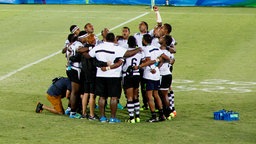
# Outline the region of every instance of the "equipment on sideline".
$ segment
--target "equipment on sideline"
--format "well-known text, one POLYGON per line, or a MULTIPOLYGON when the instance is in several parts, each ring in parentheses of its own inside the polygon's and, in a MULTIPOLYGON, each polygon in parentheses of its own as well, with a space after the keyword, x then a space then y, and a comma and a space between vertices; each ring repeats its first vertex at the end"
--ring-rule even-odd
POLYGON ((155 4, 155 0, 151 0, 151 4, 150 7, 153 12, 153 7, 155 4))

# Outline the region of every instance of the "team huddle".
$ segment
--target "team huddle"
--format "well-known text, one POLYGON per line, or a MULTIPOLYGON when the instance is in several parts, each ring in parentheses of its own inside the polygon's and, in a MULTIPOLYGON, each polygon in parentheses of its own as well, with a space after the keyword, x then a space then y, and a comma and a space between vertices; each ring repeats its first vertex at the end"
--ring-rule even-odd
POLYGON ((70 33, 65 43, 65 46, 62 51, 66 56, 67 60, 66 69, 67 78, 60 78, 54 79, 52 84, 47 91, 47 98, 52 104, 54 109, 38 102, 35 112, 40 113, 44 109, 57 114, 63 114, 67 115, 71 118, 86 118, 90 120, 97 120, 101 122, 117 123, 121 122, 117 117, 117 108, 123 89, 123 92, 127 101, 126 106, 129 117, 127 122, 132 123, 140 122, 140 110, 150 109, 151 116, 146 122, 157 122, 166 120, 170 120, 176 116, 174 104, 174 93, 171 86, 172 82, 172 75, 173 65, 175 61, 174 56, 176 52, 176 42, 171 35, 172 27, 169 23, 162 24, 162 20, 159 12, 158 7, 154 6, 157 24, 152 31, 148 31, 148 24, 144 21, 140 22, 139 27, 139 32, 131 36, 129 27, 122 27, 122 35, 116 35, 105 28, 101 31, 102 41, 94 34, 94 28, 91 23, 87 23, 82 31, 76 24, 70 27, 70 33), (65 97, 69 99, 68 109, 64 110, 60 100, 65 97), (109 98, 110 118, 106 118, 105 109, 109 98), (140 106, 139 96, 141 92, 143 102, 143 106, 140 106), (96 105, 99 109, 98 117, 95 113, 95 109, 96 105), (95 100, 98 95, 98 107, 95 100))

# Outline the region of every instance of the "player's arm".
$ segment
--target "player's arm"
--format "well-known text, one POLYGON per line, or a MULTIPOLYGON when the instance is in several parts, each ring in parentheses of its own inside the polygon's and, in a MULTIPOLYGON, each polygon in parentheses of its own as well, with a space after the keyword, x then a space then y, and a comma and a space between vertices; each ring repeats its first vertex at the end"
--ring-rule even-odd
POLYGON ((137 66, 134 66, 133 69, 135 70, 148 66, 153 64, 160 61, 158 60, 160 59, 155 60, 151 60, 148 56, 144 61, 144 62, 137 66))
POLYGON ((167 47, 167 50, 171 53, 176 53, 176 47, 173 45, 169 47, 167 47))
POLYGON ((160 61, 165 62, 170 62, 171 60, 172 59, 163 53, 160 57, 160 61))
POLYGON ((67 50, 67 47, 64 47, 62 50, 62 54, 65 54, 67 50))
POLYGON ((71 94, 71 91, 69 90, 66 91, 66 96, 65 96, 68 100, 71 94))
POLYGON ((160 61, 163 62, 167 62, 171 64, 174 64, 175 60, 174 58, 171 58, 164 54, 162 54, 160 58, 160 61))
POLYGON ((174 57, 170 63, 172 66, 175 62, 175 60, 174 57))
POLYGON ((125 58, 133 56, 139 52, 143 51, 142 50, 141 48, 137 48, 133 50, 129 50, 125 52, 124 57, 125 58))
POLYGON ((102 72, 103 71, 106 71, 112 69, 114 69, 120 67, 123 63, 124 60, 121 58, 117 59, 115 61, 112 65, 105 67, 101 67, 102 72))
POLYGON ((107 62, 99 61, 98 59, 94 58, 93 61, 96 67, 107 67, 109 64, 107 62))
POLYGON ((123 39, 123 36, 119 35, 117 35, 116 38, 117 41, 123 39))
POLYGON ((69 52, 73 51, 69 49, 69 47, 71 44, 72 43, 65 45, 65 46, 62 50, 62 54, 65 54, 68 50, 69 52))
POLYGON ((153 6, 153 9, 156 15, 156 17, 157 27, 161 27, 162 25, 162 19, 160 14, 159 9, 157 6, 153 6))
POLYGON ((89 48, 87 47, 79 47, 77 50, 77 52, 83 55, 84 57, 90 59, 88 58, 92 58, 89 54, 89 48))

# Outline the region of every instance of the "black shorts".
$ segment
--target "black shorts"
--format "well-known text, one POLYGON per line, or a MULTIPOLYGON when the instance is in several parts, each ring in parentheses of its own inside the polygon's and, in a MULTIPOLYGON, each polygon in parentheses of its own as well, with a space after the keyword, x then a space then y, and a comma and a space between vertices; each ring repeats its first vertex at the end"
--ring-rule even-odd
POLYGON ((141 80, 140 75, 134 75, 132 76, 125 76, 123 80, 124 80, 123 83, 123 87, 124 89, 133 88, 139 88, 140 78, 141 80))
MULTIPOLYGON (((83 94, 84 93, 90 93, 95 94, 95 81, 96 77, 93 81, 93 79, 90 80, 86 79, 88 76, 86 78, 85 73, 84 74, 82 70, 81 77, 81 83, 82 81, 81 86, 83 94)), ((92 75, 91 77, 93 77, 92 75)))
POLYGON ((80 75, 81 72, 78 71, 73 69, 69 69, 71 70, 67 70, 66 73, 71 82, 75 82, 76 83, 81 84, 80 75))
POLYGON ((172 82, 172 75, 170 74, 171 75, 167 75, 161 76, 161 79, 160 90, 169 90, 169 88, 172 82))
POLYGON ((121 95, 121 78, 116 78, 100 77, 96 77, 96 83, 95 94, 98 96, 107 98, 108 97, 118 97, 118 99, 121 95))
POLYGON ((83 87, 83 92, 86 93, 90 93, 95 94, 95 83, 93 82, 84 82, 83 87))
POLYGON ((145 79, 146 81, 146 91, 153 90, 159 90, 160 86, 160 80, 156 80, 155 82, 155 80, 151 80, 145 79))

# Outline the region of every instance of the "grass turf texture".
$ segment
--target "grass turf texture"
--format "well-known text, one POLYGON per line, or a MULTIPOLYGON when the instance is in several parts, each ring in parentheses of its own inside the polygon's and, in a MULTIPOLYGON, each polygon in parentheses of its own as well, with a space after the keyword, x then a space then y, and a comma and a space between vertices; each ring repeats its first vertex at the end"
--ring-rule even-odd
MULTIPOLYGON (((218 144, 223 143, 234 143, 239 144, 256 143, 255 100, 255 84, 256 78, 255 73, 256 35, 255 30, 256 16, 254 8, 223 8, 201 7, 159 7, 163 21, 171 23, 173 27, 172 34, 178 42, 175 66, 173 76, 175 80, 192 80, 197 84, 174 83, 175 101, 178 117, 172 121, 151 124, 143 121, 150 117, 149 111, 141 112, 142 123, 132 124, 125 123, 115 124, 103 124, 86 120, 76 120, 52 114, 46 111, 38 115, 34 111, 37 101, 50 105, 45 97, 45 93, 53 77, 63 75, 65 76, 65 57, 60 54, 30 67, 0 81, 0 130, 0 143, 68 143, 72 142, 93 143, 173 143, 181 144, 188 143, 218 144), (251 85, 233 85, 225 91, 215 89, 211 92, 201 91, 206 87, 201 82, 208 79, 219 79, 240 82, 251 82, 251 85), (223 108, 240 112, 240 120, 233 122, 217 121, 213 120, 213 112, 223 108), (188 87, 197 87, 197 89, 187 91, 177 88, 181 85, 188 87), (239 92, 239 88, 251 90, 248 92, 239 92)), ((105 27, 111 28, 146 12, 150 13, 125 25, 131 28, 131 34, 138 32, 138 25, 140 21, 147 21, 151 30, 155 23, 155 15, 148 6, 72 5, 0 5, 0 26, 1 30, 0 41, 1 48, 0 59, 1 70, 0 76, 3 76, 28 64, 58 51, 62 48, 71 24, 76 24, 82 29, 85 23, 90 22, 94 25, 96 35, 105 27)), ((118 110, 117 117, 124 121, 128 116, 126 110, 118 110)), ((121 34, 121 27, 111 30, 116 34, 121 34)), ((121 103, 125 105, 125 98, 121 97, 121 103)), ((227 87, 221 83, 216 86, 222 86, 227 87)), ((66 99, 63 104, 66 105, 66 99)))

